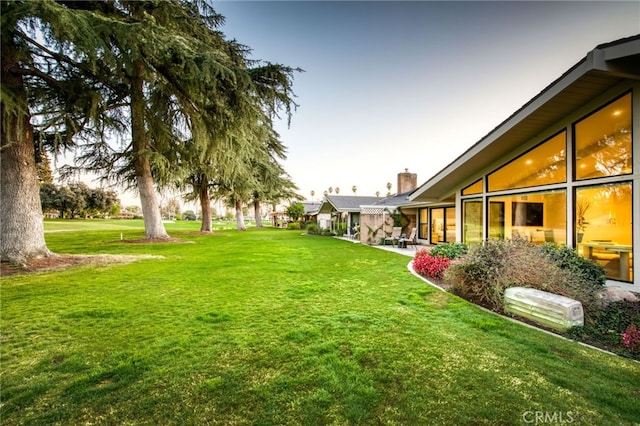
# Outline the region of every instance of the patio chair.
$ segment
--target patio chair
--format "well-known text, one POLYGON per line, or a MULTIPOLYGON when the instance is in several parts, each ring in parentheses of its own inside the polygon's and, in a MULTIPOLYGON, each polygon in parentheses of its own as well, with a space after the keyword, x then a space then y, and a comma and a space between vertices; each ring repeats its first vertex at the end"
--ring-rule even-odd
POLYGON ((383 245, 386 245, 387 241, 391 242, 392 246, 394 245, 394 241, 399 241, 401 234, 402 228, 400 227, 393 227, 392 230, 391 234, 389 236, 385 236, 383 240, 383 245))
POLYGON ((416 249, 417 243, 416 234, 417 228, 413 228, 410 233, 408 237, 404 237, 399 239, 398 242, 398 246, 401 247, 406 248, 410 244, 414 246, 414 249, 416 249))

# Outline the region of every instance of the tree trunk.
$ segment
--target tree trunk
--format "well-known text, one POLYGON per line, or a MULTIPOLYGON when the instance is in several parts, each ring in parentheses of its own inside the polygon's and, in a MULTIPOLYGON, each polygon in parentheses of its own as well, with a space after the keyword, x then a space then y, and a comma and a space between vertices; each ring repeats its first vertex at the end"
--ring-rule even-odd
POLYGON ((235 205, 236 212, 237 230, 242 231, 246 231, 247 229, 244 222, 244 217, 242 211, 242 203, 240 200, 236 200, 235 205))
POLYGON ((257 229, 258 228, 263 228, 261 213, 261 205, 260 201, 256 199, 254 202, 254 215, 257 229))
POLYGON ((33 132, 29 117, 27 96, 21 76, 11 71, 17 66, 16 53, 12 46, 3 41, 2 50, 1 78, 3 85, 3 95, 0 104, 2 125, 0 147, 0 260, 23 263, 26 259, 51 256, 44 239, 44 228, 35 160, 33 132), (14 103, 19 103, 22 110, 17 113, 13 107, 10 112, 4 102, 8 91, 14 103))
POLYGON ((203 232, 212 232, 212 218, 210 200, 209 195, 208 188, 205 183, 201 188, 199 192, 199 197, 201 206, 202 216, 202 221, 200 231, 203 232))
POLYGON ((157 200, 150 163, 146 155, 149 147, 145 125, 145 101, 143 91, 143 81, 141 77, 144 69, 142 64, 139 62, 135 64, 135 76, 132 80, 131 105, 132 135, 132 144, 134 155, 134 165, 145 227, 146 239, 165 239, 169 238, 163 223, 159 204, 157 200))

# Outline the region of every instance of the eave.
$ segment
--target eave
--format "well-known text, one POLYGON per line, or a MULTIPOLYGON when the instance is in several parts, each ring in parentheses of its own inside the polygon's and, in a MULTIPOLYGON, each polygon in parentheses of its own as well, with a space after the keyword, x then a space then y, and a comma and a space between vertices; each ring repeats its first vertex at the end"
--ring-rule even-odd
POLYGON ((619 84, 625 79, 640 80, 640 35, 597 46, 583 59, 507 119, 442 170, 415 190, 409 197, 410 201, 425 202, 439 202, 454 198, 455 192, 461 184, 468 181, 470 176, 478 176, 485 166, 517 149, 525 141, 530 140, 597 96, 619 84))

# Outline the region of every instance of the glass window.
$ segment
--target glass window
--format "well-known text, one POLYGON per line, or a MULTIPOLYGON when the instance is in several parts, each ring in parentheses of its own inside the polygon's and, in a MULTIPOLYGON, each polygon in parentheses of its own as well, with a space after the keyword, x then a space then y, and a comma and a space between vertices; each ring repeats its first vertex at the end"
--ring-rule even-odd
POLYGON ((633 282, 632 263, 633 242, 632 235, 632 182, 625 183, 585 187, 576 189, 574 220, 575 218, 576 240, 579 253, 601 264, 605 269, 607 278, 625 281, 633 282))
POLYGON ((449 207, 445 209, 445 237, 444 241, 449 242, 456 242, 456 211, 455 207, 449 207))
POLYGON ((575 124, 575 174, 577 180, 581 180, 607 176, 614 176, 632 173, 632 155, 631 94, 627 94, 575 124))
POLYGON ((479 180, 468 186, 462 190, 462 195, 470 195, 481 194, 483 190, 482 183, 482 179, 479 179, 479 180))
POLYGON ((482 200, 465 200, 463 203, 463 221, 464 225, 463 232, 463 240, 465 244, 476 243, 482 242, 482 200))
POLYGON ((488 227, 489 239, 503 239, 507 238, 505 231, 505 202, 501 201, 497 201, 494 197, 493 201, 489 201, 488 227))
POLYGON ((488 191, 494 191, 512 189, 566 182, 566 132, 563 131, 540 145, 515 159, 487 176, 488 182, 488 191))
POLYGON ((428 239, 428 228, 429 224, 428 217, 428 208, 420 208, 419 211, 419 216, 418 239, 428 239))
POLYGON ((444 229, 445 231, 444 218, 444 208, 435 208, 431 210, 431 235, 430 242, 434 244, 445 241, 445 236, 444 229))
POLYGON ((456 211, 455 207, 447 207, 445 208, 436 208, 430 209, 431 215, 431 229, 430 242, 434 244, 442 242, 456 242, 456 211))
POLYGON ((498 239, 513 238, 522 238, 535 244, 540 244, 544 242, 553 242, 559 244, 566 244, 566 193, 563 189, 557 191, 541 192, 495 197, 489 198, 489 237, 498 239))

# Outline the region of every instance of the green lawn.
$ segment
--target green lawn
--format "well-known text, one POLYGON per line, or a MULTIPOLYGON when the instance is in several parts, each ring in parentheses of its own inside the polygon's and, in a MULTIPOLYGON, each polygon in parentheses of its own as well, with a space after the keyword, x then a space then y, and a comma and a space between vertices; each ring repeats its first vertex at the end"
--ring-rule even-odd
MULTIPOLYGON (((126 231, 125 238, 143 238, 143 228, 122 229, 122 222, 94 222, 92 227, 75 231, 46 233, 49 248, 59 253, 151 254, 165 256, 124 265, 77 267, 63 271, 6 277, 1 279, 1 396, 2 424, 195 424, 323 424, 534 424, 535 417, 575 424, 600 425, 638 424, 640 417, 640 364, 535 330, 493 315, 457 297, 435 290, 407 271, 408 257, 332 238, 304 236, 300 231, 278 230, 220 231, 212 235, 198 235, 199 223, 166 224, 170 234, 194 243, 134 244, 120 241, 120 233, 126 231)), ((44 224, 47 229, 63 226, 55 221, 44 224)))

